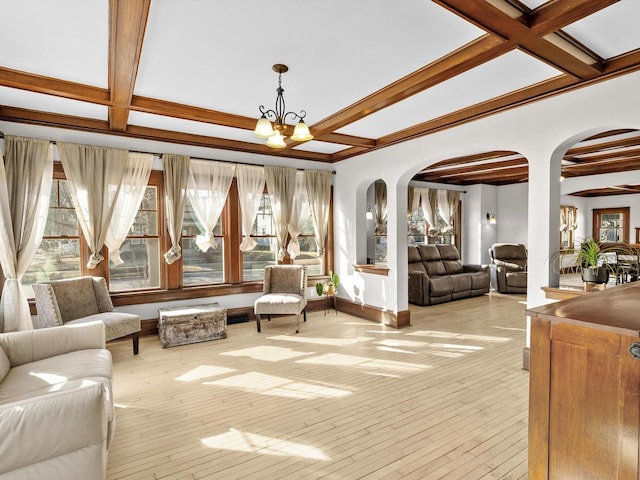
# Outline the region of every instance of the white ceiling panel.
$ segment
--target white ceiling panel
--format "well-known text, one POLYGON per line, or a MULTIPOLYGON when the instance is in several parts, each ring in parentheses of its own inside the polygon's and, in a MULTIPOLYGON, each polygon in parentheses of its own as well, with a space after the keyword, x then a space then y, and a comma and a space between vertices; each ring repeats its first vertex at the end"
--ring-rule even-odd
POLYGON ((640 44, 640 0, 622 0, 562 29, 604 59, 608 59, 638 48, 640 44))
POLYGON ((353 135, 377 138, 402 130, 409 127, 502 95, 556 76, 562 72, 518 50, 515 50, 455 77, 449 81, 436 86, 342 128, 337 132, 353 135))
POLYGON ((331 154, 338 152, 351 147, 327 142, 312 140, 299 145, 292 148, 295 150, 311 151, 311 152, 331 154))
POLYGON ((521 3, 529 8, 533 10, 538 7, 548 2, 548 0, 520 0, 521 3))
POLYGON ((41 0, 16 1, 0 0, 0 65, 8 68, 105 88, 108 82, 109 4, 108 0, 65 0, 61 1, 41 0))
POLYGON ((276 97, 277 75, 271 68, 274 63, 286 63, 291 70, 282 76, 287 110, 307 110, 307 123, 312 124, 376 91, 485 33, 435 4, 422 0, 353 0, 349 2, 338 0, 282 0, 266 2, 259 0, 217 0, 213 2, 184 0, 179 2, 152 2, 135 89, 137 95, 159 98, 252 117, 257 116, 259 104, 272 109, 276 97))
POLYGON ((129 113, 129 124, 166 130, 220 138, 226 138, 239 141, 254 143, 262 143, 265 141, 255 136, 252 131, 200 122, 133 111, 129 113))
POLYGON ((24 108, 26 109, 51 113, 55 113, 102 120, 107 120, 108 116, 108 108, 105 106, 43 94, 6 87, 0 86, 0 105, 24 108))

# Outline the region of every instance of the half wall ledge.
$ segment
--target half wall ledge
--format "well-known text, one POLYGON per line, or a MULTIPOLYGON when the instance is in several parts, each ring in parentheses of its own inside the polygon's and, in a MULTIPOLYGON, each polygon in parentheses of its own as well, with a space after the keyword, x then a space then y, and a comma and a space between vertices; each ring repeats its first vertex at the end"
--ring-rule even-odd
POLYGON ((358 272, 374 274, 379 275, 388 276, 389 268, 385 266, 383 266, 372 264, 354 264, 353 267, 358 272))

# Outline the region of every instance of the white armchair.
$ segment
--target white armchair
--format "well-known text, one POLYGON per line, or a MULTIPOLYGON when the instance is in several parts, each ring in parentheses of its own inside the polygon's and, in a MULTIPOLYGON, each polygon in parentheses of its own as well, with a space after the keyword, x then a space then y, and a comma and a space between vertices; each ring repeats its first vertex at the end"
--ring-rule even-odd
POLYGON ((105 326, 106 341, 131 335, 133 343, 133 353, 137 356, 139 349, 139 334, 141 330, 141 321, 138 315, 114 311, 114 309, 104 277, 80 277, 33 285, 37 311, 37 317, 34 321, 35 329, 96 321, 102 321, 105 326))
POLYGON ((299 319, 302 312, 306 323, 307 283, 306 265, 274 265, 265 267, 263 295, 255 301, 254 308, 257 324, 257 331, 261 333, 261 315, 267 315, 269 321, 272 314, 277 315, 296 315, 296 333, 299 333, 299 319))

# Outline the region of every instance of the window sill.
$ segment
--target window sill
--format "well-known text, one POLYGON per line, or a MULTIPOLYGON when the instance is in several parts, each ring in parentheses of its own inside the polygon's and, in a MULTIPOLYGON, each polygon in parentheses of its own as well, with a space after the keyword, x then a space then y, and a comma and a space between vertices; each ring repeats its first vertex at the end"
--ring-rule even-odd
POLYGON ((366 273, 385 276, 388 276, 389 268, 385 266, 383 266, 372 264, 354 264, 353 266, 355 270, 362 273, 366 273))

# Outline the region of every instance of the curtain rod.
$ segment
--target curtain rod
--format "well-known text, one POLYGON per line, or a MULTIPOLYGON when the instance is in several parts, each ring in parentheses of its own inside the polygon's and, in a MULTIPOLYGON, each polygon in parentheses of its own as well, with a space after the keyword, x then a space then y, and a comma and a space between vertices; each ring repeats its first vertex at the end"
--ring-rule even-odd
MULTIPOLYGON (((145 151, 130 150, 126 149, 130 152, 134 153, 151 154, 161 158, 163 154, 162 153, 144 152, 145 151)), ((223 160, 208 159, 196 157, 189 157, 196 160, 215 161, 225 161, 223 160)), ((228 163, 234 163, 238 164, 260 166, 260 165, 243 162, 234 161, 228 163)), ((4 139, 5 135, 3 131, 0 131, 0 139, 4 139)), ((51 144, 57 145, 57 142, 54 140, 49 140, 51 144)), ((332 169, 331 174, 336 176, 336 171, 332 169)), ((303 168, 298 170, 304 170, 303 168)))

